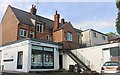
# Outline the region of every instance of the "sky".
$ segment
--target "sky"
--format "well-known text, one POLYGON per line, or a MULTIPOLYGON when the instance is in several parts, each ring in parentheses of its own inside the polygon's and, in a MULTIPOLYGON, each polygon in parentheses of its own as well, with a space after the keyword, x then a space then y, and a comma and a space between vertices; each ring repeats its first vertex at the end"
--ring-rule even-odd
POLYGON ((33 4, 35 4, 37 7, 37 14, 44 17, 54 20, 54 16, 56 9, 60 15, 60 18, 64 18, 67 22, 71 22, 73 26, 73 27, 84 30, 89 29, 94 29, 101 32, 105 33, 112 32, 116 32, 115 23, 117 15, 118 9, 117 11, 115 0, 77 0, 61 1, 56 0, 56 1, 45 0, 35 1, 30 1, 32 0, 26 1, 28 0, 14 1, 14 0, 11 2, 7 0, 4 1, 4 2, 0 0, 0 20, 1 20, 5 12, 8 5, 11 5, 13 7, 29 12, 32 5, 33 4))

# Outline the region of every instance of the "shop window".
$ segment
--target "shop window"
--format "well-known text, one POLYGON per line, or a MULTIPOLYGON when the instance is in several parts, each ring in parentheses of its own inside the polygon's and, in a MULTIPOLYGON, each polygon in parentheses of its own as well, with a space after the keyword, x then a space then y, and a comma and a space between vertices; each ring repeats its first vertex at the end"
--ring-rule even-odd
POLYGON ((54 68, 54 52, 53 48, 45 47, 33 45, 32 48, 31 62, 31 69, 49 69, 54 68))

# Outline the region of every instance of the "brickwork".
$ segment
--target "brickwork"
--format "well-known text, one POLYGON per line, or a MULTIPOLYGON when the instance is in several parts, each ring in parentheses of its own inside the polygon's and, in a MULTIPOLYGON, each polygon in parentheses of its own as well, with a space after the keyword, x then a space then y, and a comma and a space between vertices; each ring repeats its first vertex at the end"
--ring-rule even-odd
POLYGON ((3 18, 2 23, 2 36, 0 36, 0 37, 4 38, 1 41, 3 42, 1 43, 0 44, 4 45, 5 44, 19 40, 25 38, 30 38, 30 32, 34 32, 34 38, 38 39, 47 40, 47 35, 50 35, 53 42, 59 42, 63 43, 65 49, 71 49, 78 48, 79 46, 78 41, 79 43, 78 36, 75 30, 70 23, 66 23, 65 27, 64 24, 64 18, 62 22, 63 22, 62 25, 63 23, 63 28, 59 29, 61 25, 59 22, 60 15, 57 12, 57 10, 54 16, 54 28, 53 26, 54 31, 49 30, 51 29, 44 28, 42 33, 38 32, 37 33, 34 24, 33 26, 24 24, 21 24, 20 22, 15 15, 10 6, 8 6, 8 8, 3 18), (20 29, 24 29, 27 30, 28 34, 27 33, 27 37, 21 37, 19 33, 20 33, 20 29), (72 41, 68 41, 67 38, 67 34, 68 32, 72 33, 72 41))
POLYGON ((56 42, 62 42, 64 46, 65 49, 72 49, 79 48, 79 43, 78 36, 76 32, 72 26, 72 25, 69 24, 71 23, 67 23, 67 25, 65 25, 63 29, 56 31, 53 33, 53 41, 56 42), (67 34, 68 32, 72 33, 72 41, 68 41, 67 38, 67 34))
POLYGON ((18 25, 17 26, 18 22, 18 21, 16 17, 12 11, 10 7, 9 6, 1 22, 2 26, 2 45, 12 42, 17 40, 17 33, 18 29, 17 31, 18 25))

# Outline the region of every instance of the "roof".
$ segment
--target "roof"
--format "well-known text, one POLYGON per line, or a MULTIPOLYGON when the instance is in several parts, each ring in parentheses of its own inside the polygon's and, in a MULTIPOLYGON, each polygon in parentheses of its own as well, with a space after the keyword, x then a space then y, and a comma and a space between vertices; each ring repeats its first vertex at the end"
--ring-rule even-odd
POLYGON ((98 31, 93 29, 89 29, 82 31, 84 32, 90 30, 101 34, 107 36, 108 36, 108 35, 98 31))
POLYGON ((119 37, 117 38, 110 38, 109 41, 119 41, 120 43, 120 38, 119 37))
MULTIPOLYGON (((48 29, 53 30, 54 22, 54 21, 47 18, 41 17, 43 16, 35 15, 34 15, 29 12, 24 11, 13 7, 12 8, 9 4, 9 6, 13 11, 16 16, 20 22, 20 24, 24 24, 28 25, 33 26, 33 22, 32 24, 31 19, 33 19, 39 22, 41 22, 45 24, 45 29, 48 29)), ((61 25, 60 24, 60 26, 61 26, 61 25)))
POLYGON ((83 32, 81 29, 74 28, 76 32, 80 33, 83 32))
POLYGON ((7 46, 13 44, 17 43, 28 40, 39 42, 50 44, 61 46, 62 44, 63 43, 58 43, 50 41, 48 41, 37 39, 30 38, 26 38, 24 39, 19 40, 12 42, 11 42, 7 44, 0 46, 1 47, 7 46))

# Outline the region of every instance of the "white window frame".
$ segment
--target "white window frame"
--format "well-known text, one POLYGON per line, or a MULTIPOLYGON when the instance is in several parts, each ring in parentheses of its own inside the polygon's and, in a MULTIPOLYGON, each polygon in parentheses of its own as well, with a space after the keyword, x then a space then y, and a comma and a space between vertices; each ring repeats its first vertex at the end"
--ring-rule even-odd
POLYGON ((27 37, 28 35, 28 31, 24 29, 20 29, 20 36, 23 37, 27 37), (26 36, 25 34, 26 31, 26 36))
MULTIPOLYGON (((34 34, 35 34, 34 32, 30 31, 30 36, 33 35, 33 37, 32 38, 34 38, 35 36, 34 34)), ((30 38, 31 38, 31 37, 30 38)))
POLYGON ((52 40, 51 35, 47 35, 47 40, 50 41, 52 40))
POLYGON ((36 32, 43 33, 44 25, 41 23, 36 23, 36 32), (40 30, 37 30, 38 29, 40 30))
POLYGON ((67 35, 67 41, 72 41, 73 39, 72 33, 68 32, 67 35))

